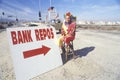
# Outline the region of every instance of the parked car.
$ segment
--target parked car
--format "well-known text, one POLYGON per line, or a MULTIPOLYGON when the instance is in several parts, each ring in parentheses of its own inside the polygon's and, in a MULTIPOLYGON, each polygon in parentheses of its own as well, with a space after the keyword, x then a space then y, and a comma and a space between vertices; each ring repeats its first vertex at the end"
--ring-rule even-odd
POLYGON ((54 27, 55 27, 55 29, 59 31, 59 34, 61 32, 61 28, 62 24, 61 20, 57 19, 58 20, 51 20, 50 24, 54 27))

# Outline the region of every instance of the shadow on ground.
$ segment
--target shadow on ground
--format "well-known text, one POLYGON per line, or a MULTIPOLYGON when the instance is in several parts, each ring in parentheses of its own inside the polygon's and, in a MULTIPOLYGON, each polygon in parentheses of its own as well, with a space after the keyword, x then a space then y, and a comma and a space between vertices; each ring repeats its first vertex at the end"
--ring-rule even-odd
MULTIPOLYGON (((93 46, 89 46, 91 47, 86 47, 81 49, 75 50, 74 53, 77 59, 79 57, 88 56, 86 55, 95 49, 95 47, 93 46)), ((64 65, 66 63, 65 54, 61 54, 62 60, 64 65)), ((72 55, 70 55, 69 57, 68 55, 68 60, 72 59, 72 55)))
POLYGON ((96 48, 93 46, 89 46, 91 47, 87 47, 77 50, 75 50, 75 55, 79 56, 80 57, 85 56, 90 52, 94 50, 96 48))

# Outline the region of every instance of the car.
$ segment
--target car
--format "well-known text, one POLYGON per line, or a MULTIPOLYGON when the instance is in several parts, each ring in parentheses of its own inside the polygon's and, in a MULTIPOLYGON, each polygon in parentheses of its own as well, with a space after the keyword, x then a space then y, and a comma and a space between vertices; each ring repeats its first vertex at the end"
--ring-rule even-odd
POLYGON ((31 24, 27 25, 30 27, 39 26, 37 24, 31 24))

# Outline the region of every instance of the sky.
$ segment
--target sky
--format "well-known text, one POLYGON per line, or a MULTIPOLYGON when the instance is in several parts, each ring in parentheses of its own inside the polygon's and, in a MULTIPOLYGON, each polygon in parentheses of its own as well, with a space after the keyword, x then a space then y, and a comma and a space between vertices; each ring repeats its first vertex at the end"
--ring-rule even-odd
POLYGON ((39 20, 38 13, 40 11, 41 11, 42 19, 44 20, 47 14, 48 9, 50 6, 50 5, 55 7, 56 10, 59 15, 60 19, 64 19, 64 14, 67 12, 71 12, 72 14, 73 15, 77 17, 77 20, 90 21, 120 21, 120 0, 0 0, 0 16, 3 18, 11 18, 13 19, 17 16, 18 19, 25 20, 39 20), (8 17, 8 15, 12 15, 15 17, 8 17), (5 14, 3 17, 2 12, 6 13, 5 14))

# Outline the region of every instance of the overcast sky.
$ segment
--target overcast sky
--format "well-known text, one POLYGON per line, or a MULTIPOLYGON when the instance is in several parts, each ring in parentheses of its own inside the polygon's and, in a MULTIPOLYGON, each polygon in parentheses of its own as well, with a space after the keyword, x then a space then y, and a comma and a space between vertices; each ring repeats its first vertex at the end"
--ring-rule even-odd
MULTIPOLYGON (((65 12, 70 11, 73 15, 77 16, 77 19, 80 20, 85 20, 102 21, 120 21, 120 0, 51 0, 51 6, 54 6, 57 11, 58 12, 61 19, 63 19, 63 14, 64 16, 65 12)), ((38 12, 41 11, 42 13, 41 12, 43 19, 44 19, 47 13, 47 11, 50 6, 50 0, 0 0, 0 14, 1 16, 3 11, 5 14, 6 15, 12 15, 16 16, 20 19, 31 20, 36 20, 40 19, 38 17, 38 12)), ((5 19, 8 16, 4 16, 5 19)))

